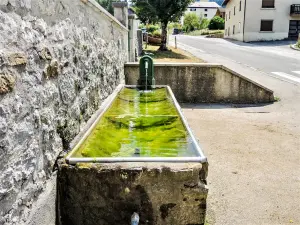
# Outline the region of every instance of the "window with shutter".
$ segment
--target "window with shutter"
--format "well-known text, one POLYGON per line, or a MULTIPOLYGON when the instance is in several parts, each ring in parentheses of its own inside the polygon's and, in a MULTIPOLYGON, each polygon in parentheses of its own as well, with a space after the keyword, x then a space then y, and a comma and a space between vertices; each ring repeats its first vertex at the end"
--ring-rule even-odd
POLYGON ((262 0, 262 8, 274 8, 275 6, 275 0, 262 0))
POLYGON ((273 20, 261 20, 261 27, 260 31, 273 31, 273 20))

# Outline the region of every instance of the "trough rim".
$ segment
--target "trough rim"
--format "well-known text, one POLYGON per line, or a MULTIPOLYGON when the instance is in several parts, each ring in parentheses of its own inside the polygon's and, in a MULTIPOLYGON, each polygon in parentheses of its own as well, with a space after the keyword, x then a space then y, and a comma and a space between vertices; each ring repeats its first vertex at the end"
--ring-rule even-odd
POLYGON ((101 111, 97 112, 97 116, 93 119, 92 123, 86 123, 87 128, 84 133, 82 132, 73 140, 72 145, 72 149, 67 155, 65 159, 68 164, 74 165, 78 163, 107 163, 130 162, 158 162, 167 163, 171 162, 176 163, 198 162, 203 164, 207 164, 207 159, 199 145, 197 140, 188 124, 187 120, 184 116, 180 106, 175 97, 171 89, 168 85, 156 85, 156 87, 162 87, 167 88, 169 94, 174 104, 182 122, 191 139, 192 139, 192 143, 196 151, 197 156, 191 157, 79 157, 81 158, 73 157, 72 156, 74 153, 89 136, 100 120, 104 114, 109 108, 114 101, 118 94, 123 88, 130 87, 137 87, 140 85, 128 85, 120 84, 114 91, 108 99, 104 103, 101 107, 101 111))

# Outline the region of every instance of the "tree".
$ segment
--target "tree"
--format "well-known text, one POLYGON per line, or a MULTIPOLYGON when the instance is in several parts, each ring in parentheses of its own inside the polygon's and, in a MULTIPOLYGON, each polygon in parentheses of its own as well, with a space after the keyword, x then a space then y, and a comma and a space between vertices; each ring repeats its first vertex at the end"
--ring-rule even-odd
POLYGON ((96 0, 103 8, 111 14, 113 15, 114 12, 112 4, 113 0, 96 0))
POLYGON ((209 24, 208 27, 211 30, 223 30, 225 26, 225 23, 224 19, 218 16, 216 16, 211 19, 209 24))
POLYGON ((200 26, 200 18, 194 13, 187 13, 184 18, 184 28, 186 32, 189 32, 199 28, 200 26))
POLYGON ((145 1, 135 0, 132 7, 134 8, 135 12, 138 17, 138 18, 141 22, 145 24, 149 23, 154 24, 158 22, 158 19, 156 15, 150 9, 149 11, 150 7, 148 6, 148 2, 145 1))
POLYGON ((208 28, 208 27, 210 20, 206 18, 200 18, 200 29, 204 29, 208 28))
POLYGON ((188 6, 194 0, 135 0, 133 1, 136 11, 137 15, 140 20, 148 20, 142 22, 160 21, 161 23, 162 34, 161 32, 162 39, 160 49, 161 51, 168 50, 167 45, 167 27, 169 22, 175 22, 179 21, 180 17, 181 17, 188 6))

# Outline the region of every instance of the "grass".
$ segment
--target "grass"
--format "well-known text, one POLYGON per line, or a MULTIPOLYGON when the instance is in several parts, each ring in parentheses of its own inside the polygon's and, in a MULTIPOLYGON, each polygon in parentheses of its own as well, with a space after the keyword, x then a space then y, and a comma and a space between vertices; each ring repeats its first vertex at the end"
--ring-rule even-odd
POLYGON ((169 46, 169 51, 158 51, 159 47, 160 46, 152 45, 148 45, 146 49, 144 51, 147 53, 152 53, 151 57, 154 59, 154 62, 180 62, 185 63, 189 62, 194 63, 199 63, 204 62, 204 61, 183 50, 177 48, 177 49, 174 48, 169 46))
POLYGON ((274 96, 274 101, 277 102, 281 101, 280 97, 276 96, 274 96))
POLYGON ((212 30, 204 29, 202 30, 197 30, 190 32, 186 33, 186 35, 195 36, 205 35, 218 34, 224 34, 224 30, 212 30))
POLYGON ((206 217, 205 224, 203 225, 210 225, 214 223, 208 218, 208 215, 206 215, 206 217))

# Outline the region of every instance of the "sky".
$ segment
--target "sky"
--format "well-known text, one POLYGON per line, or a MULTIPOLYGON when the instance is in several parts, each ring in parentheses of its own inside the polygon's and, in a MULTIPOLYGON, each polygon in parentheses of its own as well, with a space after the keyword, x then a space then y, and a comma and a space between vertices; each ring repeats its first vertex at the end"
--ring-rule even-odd
MULTIPOLYGON (((211 2, 215 2, 219 4, 221 6, 224 0, 208 0, 211 2)), ((202 1, 200 0, 195 0, 200 2, 202 1)))

